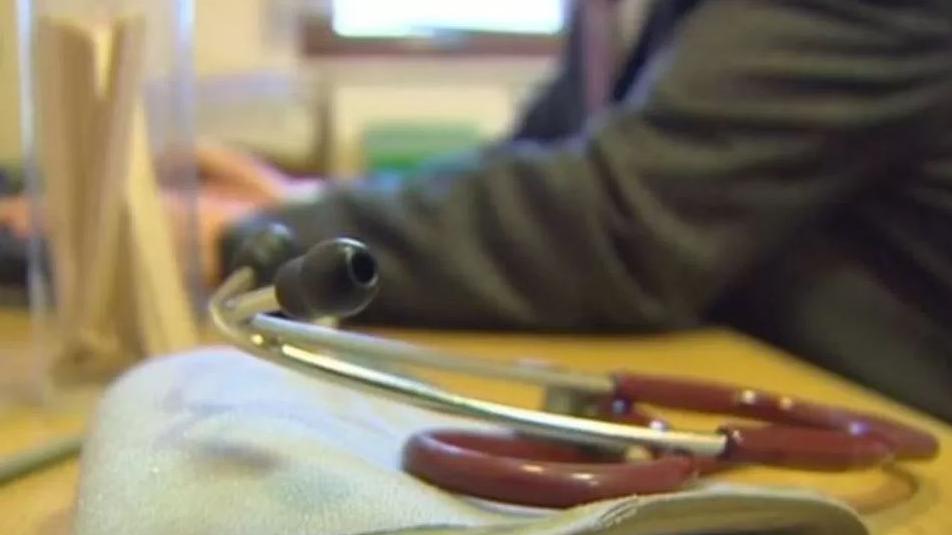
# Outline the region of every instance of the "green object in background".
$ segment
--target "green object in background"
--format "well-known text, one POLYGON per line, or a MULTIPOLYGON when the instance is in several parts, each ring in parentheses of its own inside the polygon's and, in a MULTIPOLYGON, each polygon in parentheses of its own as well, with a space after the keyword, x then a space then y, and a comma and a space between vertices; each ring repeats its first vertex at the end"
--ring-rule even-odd
POLYGON ((375 124, 365 129, 362 141, 367 172, 371 174, 390 174, 407 175, 429 160, 452 153, 475 149, 482 144, 482 139, 475 125, 464 123, 442 122, 387 122, 375 124))

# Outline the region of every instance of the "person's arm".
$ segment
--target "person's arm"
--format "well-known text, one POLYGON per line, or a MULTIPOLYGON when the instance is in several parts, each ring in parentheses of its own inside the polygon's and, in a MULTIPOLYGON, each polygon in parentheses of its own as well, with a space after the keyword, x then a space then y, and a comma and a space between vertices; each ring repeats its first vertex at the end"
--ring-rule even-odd
POLYGON ((366 241, 381 261, 382 293, 360 319, 364 321, 452 327, 555 329, 669 329, 700 323, 713 302, 753 268, 790 242, 801 229, 821 224, 836 207, 874 186, 870 181, 894 179, 879 172, 890 163, 912 156, 919 127, 948 96, 952 71, 949 8, 941 1, 884 2, 871 0, 738 1, 718 0, 701 5, 680 28, 673 46, 650 65, 651 84, 634 91, 636 97, 591 126, 586 136, 557 147, 517 145, 454 175, 424 177, 392 190, 375 190, 371 183, 333 189, 317 203, 273 211, 265 215, 291 225, 307 243, 344 234, 366 241))

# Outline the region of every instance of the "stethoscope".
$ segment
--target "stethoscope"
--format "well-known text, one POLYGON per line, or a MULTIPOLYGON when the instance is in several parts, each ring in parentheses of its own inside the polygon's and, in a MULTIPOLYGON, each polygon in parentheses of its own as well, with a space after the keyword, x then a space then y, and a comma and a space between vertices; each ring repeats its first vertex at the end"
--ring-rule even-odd
POLYGON ((372 301, 378 289, 379 273, 374 257, 361 242, 344 238, 321 242, 300 256, 291 234, 281 225, 271 225, 251 237, 239 251, 234 269, 210 299, 210 315, 217 329, 236 345, 257 356, 303 372, 432 410, 491 422, 512 430, 506 434, 438 429, 417 433, 403 446, 403 470, 425 481, 452 492, 514 504, 549 507, 566 507, 607 498, 678 490, 700 475, 731 466, 754 463, 817 470, 843 470, 870 467, 897 460, 931 458, 938 453, 937 439, 927 432, 884 418, 742 387, 677 378, 623 372, 611 375, 591 375, 532 365, 502 363, 455 356, 396 341, 349 332, 317 324, 318 318, 343 318, 357 313, 372 301), (544 410, 530 410, 460 395, 386 370, 395 365, 425 367, 543 386, 545 390, 544 410), (763 424, 727 424, 712 432, 679 431, 644 411, 638 403, 760 420, 763 424), (633 452, 648 452, 647 458, 633 459, 633 452))

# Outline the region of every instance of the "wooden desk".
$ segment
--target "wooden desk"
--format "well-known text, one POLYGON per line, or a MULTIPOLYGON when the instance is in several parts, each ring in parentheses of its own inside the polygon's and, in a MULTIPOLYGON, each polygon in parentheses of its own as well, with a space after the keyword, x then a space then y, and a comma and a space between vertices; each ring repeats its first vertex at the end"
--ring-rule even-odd
MULTIPOLYGON (((789 357, 745 337, 720 330, 683 335, 648 338, 610 337, 568 337, 396 331, 377 331, 384 334, 456 352, 497 359, 543 358, 580 370, 596 372, 625 368, 657 373, 673 373, 749 384, 890 415, 918 423, 940 436, 944 453, 934 461, 904 466, 908 480, 900 479, 899 487, 912 481, 911 497, 896 506, 865 516, 874 535, 946 535, 952 532, 952 428, 789 357)), ((66 533, 78 470, 74 460, 0 488, 0 533, 33 534, 66 533)), ((896 481, 877 471, 847 474, 816 474, 765 468, 748 468, 721 477, 735 482, 808 486, 842 496, 860 496, 870 487, 896 481)), ((532 406, 537 403, 539 391, 506 383, 437 374, 432 377, 459 391, 519 405, 532 406)), ((0 423, 0 437, 15 435, 31 425, 29 416, 0 423)), ((41 433, 54 434, 77 423, 63 421, 60 428, 48 422, 41 433)), ((0 338, 9 333, 0 315, 0 338)), ((692 426, 708 422, 697 419, 681 420, 692 426)))

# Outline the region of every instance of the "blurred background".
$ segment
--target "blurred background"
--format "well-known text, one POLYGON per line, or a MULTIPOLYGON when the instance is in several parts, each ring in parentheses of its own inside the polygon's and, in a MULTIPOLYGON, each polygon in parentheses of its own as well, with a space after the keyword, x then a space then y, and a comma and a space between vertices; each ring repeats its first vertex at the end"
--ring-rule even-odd
MULTIPOLYGON (((196 139, 212 139, 260 157, 293 176, 319 176, 340 180, 371 174, 405 172, 435 156, 470 149, 505 132, 526 99, 556 65, 569 0, 455 0, 451 10, 440 0, 410 0, 398 3, 385 0, 194 0, 194 96, 194 126, 196 139)), ((23 188, 23 71, 17 24, 27 2, 0 0, 0 196, 17 193, 23 188)), ((0 300, 7 303, 24 302, 25 245, 5 230, 0 233, 0 300)))
MULTIPOLYGON (((195 0, 196 125, 199 136, 213 137, 255 151, 285 167, 338 176, 350 176, 381 167, 411 165, 416 153, 465 147, 504 131, 521 103, 554 64, 564 20, 565 0, 525 0, 515 3, 499 0, 455 0, 451 11, 440 0, 416 0, 396 3, 385 0, 195 0), (399 146, 392 133, 401 129, 405 146, 399 146)), ((7 173, 15 171, 21 148, 15 0, 1 0, 0 13, 0 158, 7 173)))
MULTIPOLYGON (((557 64, 569 0, 454 0, 451 10, 440 0, 194 0, 194 30, 191 44, 159 45, 165 58, 145 66, 149 72, 175 65, 174 50, 192 50, 193 69, 172 99, 162 97, 158 114, 150 110, 148 130, 156 144, 156 134, 181 114, 186 143, 210 139, 262 159, 292 176, 346 180, 376 174, 400 175, 435 157, 478 147, 506 132, 523 104, 557 64), (173 106, 188 101, 194 109, 180 112, 173 106)), ((38 247, 6 219, 0 226, 0 393, 18 401, 23 389, 33 401, 42 400, 43 411, 1 403, 0 458, 64 436, 63 452, 73 451, 78 443, 75 437, 98 396, 99 388, 50 392, 52 360, 63 360, 52 338, 68 338, 49 319, 58 314, 51 273, 58 264, 37 259, 48 255, 45 242, 38 247), (28 283, 27 269, 46 271, 28 283)), ((0 0, 0 200, 5 216, 29 206, 10 207, 15 199, 23 200, 29 170, 45 157, 29 147, 42 120, 32 115, 31 94, 37 91, 35 67, 23 63, 36 54, 24 44, 37 42, 32 23, 40 15, 81 12, 84 5, 105 6, 105 10, 122 11, 121 0, 0 0)), ((168 21, 187 27, 191 15, 175 11, 188 6, 189 0, 171 0, 162 3, 130 2, 134 9, 158 12, 168 34, 190 35, 187 30, 168 29, 168 21)), ((161 227, 156 218, 139 214, 146 227, 161 227)), ((53 184, 49 170, 40 171, 38 182, 53 184)), ((59 98, 75 103, 69 86, 59 98)), ((132 239, 156 250, 155 240, 132 239)), ((80 303, 80 316, 88 315, 87 303, 80 303)), ((125 317, 110 307, 109 315, 125 317)), ((157 349, 144 354, 170 353, 157 349)))
MULTIPOLYGON (((136 0, 127 4, 148 12, 162 32, 189 36, 189 31, 168 28, 168 21, 183 27, 193 21, 192 44, 159 44, 161 60, 147 59, 146 73, 164 76, 177 50, 191 50, 193 68, 172 97, 160 96, 147 117, 153 145, 168 145, 161 132, 181 114, 180 141, 212 140, 257 157, 300 180, 315 176, 337 181, 378 174, 399 176, 434 158, 475 148, 506 133, 522 106, 558 63, 570 0, 454 0, 450 9, 440 0, 194 0, 194 22, 184 10, 190 0, 155 3, 136 0), (190 111, 173 109, 183 101, 193 105, 190 111)), ((98 394, 98 380, 90 393, 61 389, 54 363, 69 360, 59 348, 73 343, 62 327, 76 322, 58 308, 53 272, 80 259, 49 261, 46 241, 37 246, 6 218, 29 205, 10 206, 16 199, 23 201, 27 175, 44 160, 41 142, 29 148, 42 120, 29 112, 38 86, 35 68, 26 58, 36 56, 25 44, 37 43, 33 23, 39 15, 82 13, 82 5, 104 6, 107 11, 122 11, 122 0, 0 0, 0 198, 5 216, 0 229, 0 397, 42 399, 49 413, 0 406, 9 443, 0 448, 0 456, 79 430, 98 394), (53 396, 46 387, 55 384, 53 396)), ((153 344, 146 332, 132 335, 144 355, 169 353, 192 338, 153 344)), ((83 345, 77 367, 99 370, 89 359, 110 349, 83 345)), ((115 307, 103 309, 116 318, 115 325, 99 325, 100 334, 131 328, 115 307)), ((139 222, 155 231, 162 225, 139 209, 139 222)), ((37 182, 53 192, 50 170, 40 170, 37 182)), ((172 292, 167 281, 153 284, 164 303, 172 292)), ((153 249, 170 249, 140 235, 130 239, 153 249)), ((205 289, 190 295, 196 308, 203 310, 205 289)), ((138 322, 162 324, 140 309, 138 322)), ((79 297, 79 318, 88 315, 88 302, 79 297)), ((148 277, 136 271, 134 288, 143 287, 148 277)), ((196 256, 196 251, 177 244, 175 253, 196 256)), ((129 361, 107 370, 108 377, 121 371, 129 361)), ((73 87, 58 97, 73 103, 73 87)), ((112 348, 112 353, 138 353, 122 346, 112 348)), ((163 189, 169 186, 167 177, 159 176, 163 189)), ((92 205, 79 209, 95 213, 98 209, 92 205)), ((188 325, 172 322, 166 330, 188 325)), ((182 179, 180 190, 191 187, 182 179)), ((156 165, 163 159, 154 152, 156 165)))
MULTIPOLYGON (((189 75, 179 94, 164 104, 187 102, 184 143, 210 140, 258 158, 282 171, 306 193, 312 177, 340 181, 384 174, 403 181, 416 168, 435 159, 477 148, 505 136, 528 101, 559 65, 571 0, 0 0, 0 203, 22 196, 31 161, 38 159, 25 144, 26 128, 41 122, 24 111, 30 68, 21 64, 25 56, 24 5, 84 4, 160 6, 174 23, 195 27, 188 45, 166 47, 166 52, 189 49, 189 75), (194 16, 174 9, 194 2, 194 16)), ((45 389, 51 367, 30 356, 48 349, 36 347, 38 316, 55 309, 56 300, 42 295, 46 309, 36 305, 36 287, 31 295, 26 275, 40 250, 0 220, 0 398, 22 384, 40 385, 29 392, 42 409, 0 406, 0 461, 41 444, 53 457, 75 454, 87 419, 101 392, 101 384, 51 397, 45 389)), ((663 336, 605 351, 604 341, 581 339, 575 347, 558 338, 503 339, 486 342, 416 334, 422 343, 439 342, 465 353, 474 348, 503 359, 536 353, 559 354, 574 365, 598 367, 593 353, 627 363, 634 354, 649 369, 680 366, 697 374, 728 375, 755 383, 768 376, 789 382, 787 370, 763 359, 767 347, 717 334, 689 334, 680 346, 663 336), (723 358, 733 359, 731 366, 722 366, 723 358)), ((62 514, 49 525, 67 526, 67 509, 79 468, 74 463, 48 475, 49 486, 30 487, 19 495, 0 496, 0 504, 31 505, 26 515, 45 521, 52 514, 62 514)), ((195 339, 151 341, 153 334, 136 332, 131 337, 143 340, 142 356, 173 353, 178 347, 219 341, 204 331, 195 339)), ((789 365, 803 376, 805 392, 848 401, 858 391, 819 381, 800 363, 789 365)), ((127 322, 129 309, 106 309, 117 322, 105 328, 120 339, 167 310, 136 310, 138 321, 127 322)), ((119 295, 147 285, 166 302, 172 293, 150 273, 136 273, 108 290, 119 295)), ((103 264, 134 264, 129 257, 162 242, 141 238, 144 233, 123 238, 144 248, 116 247, 118 261, 103 264)), ((122 209, 135 215, 140 201, 161 196, 143 187, 122 200, 122 209)), ((188 196, 200 190, 184 179, 178 186, 194 216, 203 206, 188 196)), ((176 120, 151 111, 151 136, 176 120)), ((490 391, 516 404, 529 399, 522 393, 499 388, 490 391)), ((461 391, 480 394, 487 391, 484 382, 456 382, 461 391)), ((139 212, 142 227, 163 227, 168 221, 139 212)), ((190 295, 190 304, 203 308, 207 287, 190 295)), ((193 257, 203 256, 193 244, 172 243, 193 257)), ((88 315, 82 296, 74 300, 81 319, 88 315)), ((641 14, 632 8, 631 27, 638 32, 641 14)), ((154 212, 178 206, 155 201, 154 212)), ((136 296, 131 300, 146 304, 155 295, 136 296)), ((179 323, 154 321, 172 332, 179 323)), ((169 166, 175 172, 185 167, 173 157, 169 166)), ((141 169, 125 170, 131 183, 141 169)), ((202 175, 191 167, 181 175, 202 175)), ((95 202, 81 207, 95 214, 95 202)))

